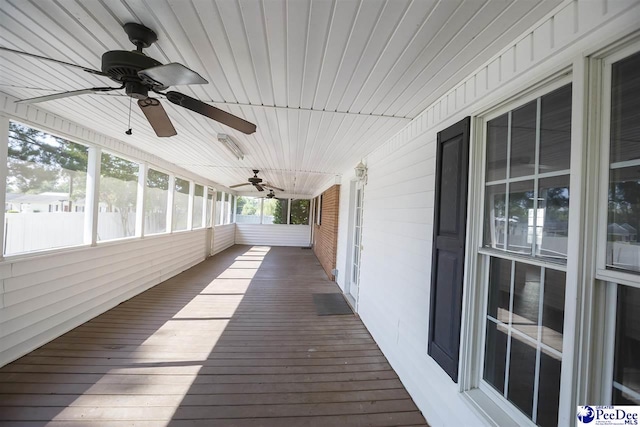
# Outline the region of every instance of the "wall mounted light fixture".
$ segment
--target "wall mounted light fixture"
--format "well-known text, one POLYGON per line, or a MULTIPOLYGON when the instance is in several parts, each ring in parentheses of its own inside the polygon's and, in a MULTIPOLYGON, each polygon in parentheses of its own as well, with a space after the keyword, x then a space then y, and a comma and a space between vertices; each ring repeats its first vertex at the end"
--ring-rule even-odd
POLYGON ((217 139, 236 157, 240 160, 244 159, 244 154, 237 144, 233 140, 229 135, 225 134, 218 134, 217 139))
POLYGON ((362 161, 358 163, 358 165, 354 168, 355 174, 357 179, 362 180, 366 179, 367 172, 367 168, 363 163, 362 161))

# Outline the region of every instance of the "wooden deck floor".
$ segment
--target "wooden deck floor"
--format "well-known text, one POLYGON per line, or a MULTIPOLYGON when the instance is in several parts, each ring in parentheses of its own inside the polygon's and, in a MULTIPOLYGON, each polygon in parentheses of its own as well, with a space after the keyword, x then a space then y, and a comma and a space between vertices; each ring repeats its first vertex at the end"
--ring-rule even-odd
POLYGON ((105 313, 16 361, 0 369, 0 424, 10 426, 61 425, 84 426, 298 426, 395 426, 426 425, 423 417, 358 317, 353 315, 317 316, 314 308, 312 293, 339 292, 337 285, 327 280, 312 251, 298 248, 235 246, 105 313))

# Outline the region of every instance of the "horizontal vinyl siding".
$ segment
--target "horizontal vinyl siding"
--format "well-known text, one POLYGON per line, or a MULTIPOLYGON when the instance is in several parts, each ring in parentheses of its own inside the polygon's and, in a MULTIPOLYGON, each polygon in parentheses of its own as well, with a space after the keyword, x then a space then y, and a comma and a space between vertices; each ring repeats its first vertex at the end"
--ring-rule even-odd
POLYGON ((206 239, 206 230, 199 230, 105 244, 11 261, 6 259, 0 266, 3 284, 2 303, 0 310, 0 367, 124 301, 196 264, 204 259, 206 239))
POLYGON ((310 243, 310 235, 311 229, 309 225, 262 224, 236 224, 235 244, 254 245, 279 246, 294 246, 307 247, 310 243))
POLYGON ((235 244, 235 238, 236 228, 235 224, 228 224, 224 225, 214 226, 213 254, 214 255, 227 249, 235 244))
MULTIPOLYGON (((430 424, 434 426, 485 425, 486 421, 467 402, 459 388, 427 354, 432 250, 437 133, 467 116, 492 107, 556 72, 571 65, 573 60, 599 44, 601 48, 640 26, 640 3, 627 1, 615 2, 602 2, 598 8, 591 2, 567 2, 557 12, 524 34, 483 67, 460 82, 454 89, 434 103, 396 135, 365 159, 368 169, 368 180, 364 190, 362 252, 358 309, 360 316, 430 424)), ((337 266, 346 270, 336 280, 344 290, 349 272, 350 203, 353 199, 350 182, 353 178, 353 170, 344 171, 340 197, 337 266)))

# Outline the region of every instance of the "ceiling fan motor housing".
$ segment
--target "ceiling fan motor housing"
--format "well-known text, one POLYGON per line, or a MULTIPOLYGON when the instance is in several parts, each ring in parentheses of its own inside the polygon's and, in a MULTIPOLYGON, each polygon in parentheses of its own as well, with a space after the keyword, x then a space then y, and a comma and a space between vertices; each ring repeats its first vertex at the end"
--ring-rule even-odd
POLYGON ((108 75, 112 80, 125 85, 127 95, 137 99, 146 99, 150 87, 154 90, 162 90, 166 88, 159 85, 150 85, 138 76, 138 72, 145 69, 162 65, 160 62, 137 51, 123 51, 118 50, 105 52, 102 56, 102 72, 108 75))

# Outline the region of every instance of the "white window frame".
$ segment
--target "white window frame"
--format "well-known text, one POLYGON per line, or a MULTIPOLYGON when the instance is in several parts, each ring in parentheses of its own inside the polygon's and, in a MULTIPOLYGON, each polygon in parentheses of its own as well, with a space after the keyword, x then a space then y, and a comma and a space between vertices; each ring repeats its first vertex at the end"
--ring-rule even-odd
POLYGON ((590 68, 593 74, 594 90, 598 96, 600 104, 592 106, 589 137, 595 149, 592 151, 600 160, 596 166, 598 170, 596 181, 597 191, 588 202, 590 208, 597 212, 595 220, 597 227, 595 238, 596 245, 592 255, 596 262, 594 275, 586 280, 593 281, 595 290, 592 299, 592 307, 589 313, 601 327, 592 331, 590 338, 582 347, 583 352, 595 345, 599 350, 594 354, 593 361, 584 369, 595 376, 593 384, 587 391, 589 398, 605 405, 611 404, 614 383, 615 341, 616 335, 617 301, 619 285, 640 288, 640 273, 627 272, 623 270, 606 269, 606 259, 610 157, 611 134, 610 133, 612 68, 613 64, 634 54, 640 52, 640 41, 637 37, 634 41, 621 43, 592 56, 590 60, 590 68))
MULTIPOLYGON (((566 67, 522 92, 475 113, 471 133, 475 140, 471 144, 470 182, 468 206, 468 231, 465 276, 466 289, 464 290, 461 344, 460 375, 459 388, 473 405, 495 421, 516 423, 525 426, 536 426, 530 419, 483 379, 485 351, 487 298, 490 256, 566 272, 579 255, 575 245, 568 244, 566 264, 528 255, 481 247, 483 242, 486 152, 486 126, 487 122, 568 84, 572 83, 572 120, 570 189, 570 236, 576 235, 577 225, 571 225, 571 219, 580 215, 579 198, 574 196, 574 184, 581 170, 574 160, 583 150, 583 144, 576 144, 577 135, 575 124, 579 113, 583 110, 582 100, 578 93, 582 91, 582 87, 577 87, 571 68, 566 67)), ((560 425, 570 412, 575 417, 575 407, 572 402, 574 352, 576 341, 576 309, 573 296, 576 292, 577 285, 568 274, 565 289, 565 303, 562 357, 562 368, 558 418, 560 425)))
POLYGON ((608 216, 608 191, 610 166, 609 162, 610 158, 611 81, 613 64, 635 53, 640 52, 640 40, 620 48, 596 61, 601 63, 602 76, 600 80, 601 84, 599 89, 601 94, 601 118, 599 138, 600 142, 600 181, 598 211, 598 224, 597 244, 598 250, 596 256, 596 279, 606 282, 613 282, 628 286, 640 288, 640 272, 634 273, 621 270, 606 269, 607 224, 608 216))

